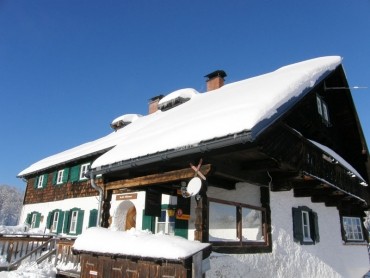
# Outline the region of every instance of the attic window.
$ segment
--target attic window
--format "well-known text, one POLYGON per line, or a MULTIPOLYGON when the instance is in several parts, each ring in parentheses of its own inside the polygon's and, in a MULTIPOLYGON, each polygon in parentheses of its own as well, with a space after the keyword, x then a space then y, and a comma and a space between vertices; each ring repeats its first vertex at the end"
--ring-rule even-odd
POLYGON ((138 119, 138 118, 142 116, 143 115, 135 114, 126 114, 124 115, 123 115, 114 119, 110 125, 115 131, 124 127, 138 119))
POLYGON ((322 117, 323 122, 326 126, 330 126, 330 122, 328 108, 327 103, 323 100, 321 96, 317 95, 316 94, 317 107, 319 115, 322 117))
POLYGON ((187 89, 183 89, 175 91, 169 94, 160 100, 158 104, 158 109, 162 111, 165 111, 182 104, 188 101, 198 93, 196 90, 189 88, 185 88, 187 89))

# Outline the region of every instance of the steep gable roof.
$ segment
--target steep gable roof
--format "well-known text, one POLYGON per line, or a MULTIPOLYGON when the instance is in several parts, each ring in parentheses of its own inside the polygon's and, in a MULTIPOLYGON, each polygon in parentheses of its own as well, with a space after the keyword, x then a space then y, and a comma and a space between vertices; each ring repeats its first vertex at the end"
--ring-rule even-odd
POLYGON ((252 139, 277 119, 312 88, 340 65, 342 59, 337 56, 329 56, 309 60, 283 67, 273 72, 229 84, 210 92, 195 95, 188 101, 167 111, 158 111, 152 114, 138 118, 135 122, 106 136, 46 158, 33 164, 18 174, 19 178, 54 166, 87 156, 108 151, 102 155, 92 164, 92 168, 98 168, 117 163, 171 150, 186 149, 197 145, 204 141, 231 136, 244 132, 251 133, 252 139))
POLYGON ((190 148, 204 141, 217 139, 247 131, 251 133, 252 139, 273 122, 302 97, 314 86, 341 64, 341 58, 337 56, 332 56, 314 59, 283 67, 273 72, 226 85, 210 92, 195 95, 191 100, 173 109, 164 112, 160 111, 141 118, 131 125, 124 129, 121 142, 111 150, 101 156, 92 164, 92 168, 96 168, 171 150, 190 148))

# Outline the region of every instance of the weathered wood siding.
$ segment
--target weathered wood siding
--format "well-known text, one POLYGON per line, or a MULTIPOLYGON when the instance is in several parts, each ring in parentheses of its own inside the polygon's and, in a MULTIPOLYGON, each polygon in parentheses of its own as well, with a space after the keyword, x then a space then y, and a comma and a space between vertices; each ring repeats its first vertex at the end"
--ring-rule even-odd
MULTIPOLYGON (((30 204, 47 202, 67 199, 72 198, 97 196, 98 192, 92 188, 89 180, 72 183, 73 182, 67 182, 66 184, 58 185, 52 185, 52 180, 53 176, 52 173, 48 175, 48 180, 46 186, 43 188, 35 188, 34 183, 36 176, 28 180, 27 185, 26 192, 24 200, 24 204, 30 204)), ((101 180, 97 180, 97 184, 101 184, 101 180)))

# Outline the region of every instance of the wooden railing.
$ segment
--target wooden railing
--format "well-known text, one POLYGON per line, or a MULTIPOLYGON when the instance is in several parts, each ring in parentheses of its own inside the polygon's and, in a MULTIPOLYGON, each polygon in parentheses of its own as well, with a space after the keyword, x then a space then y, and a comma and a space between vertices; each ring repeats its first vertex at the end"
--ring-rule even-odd
POLYGON ((15 263, 30 253, 30 258, 35 260, 41 255, 43 251, 51 249, 53 242, 48 240, 52 239, 52 236, 38 235, 25 235, 21 234, 13 235, 6 235, 0 234, 0 256, 5 257, 7 265, 6 267, 15 267, 15 263), (45 246, 44 244, 48 242, 45 246))
POLYGON ((63 238, 51 235, 36 235, 22 234, 12 235, 0 234, 0 256, 4 258, 6 262, 0 266, 0 270, 5 270, 7 271, 17 269, 24 259, 29 259, 39 264, 46 259, 53 262, 57 269, 58 273, 66 275, 70 277, 80 277, 80 259, 79 255, 74 255, 72 252, 72 247, 74 242, 74 238, 63 238))

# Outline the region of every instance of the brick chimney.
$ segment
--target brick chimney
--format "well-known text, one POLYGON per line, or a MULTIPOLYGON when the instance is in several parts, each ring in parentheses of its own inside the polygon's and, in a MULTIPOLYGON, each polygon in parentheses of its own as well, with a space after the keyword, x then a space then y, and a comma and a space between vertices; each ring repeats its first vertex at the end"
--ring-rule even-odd
POLYGON ((211 91, 219 88, 223 86, 224 84, 224 79, 227 75, 226 74, 223 70, 217 70, 205 76, 208 79, 206 80, 207 86, 207 91, 211 91))
POLYGON ((160 100, 165 96, 163 95, 159 95, 154 97, 149 100, 149 109, 148 114, 151 114, 157 111, 158 109, 158 104, 160 100))

